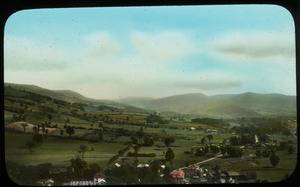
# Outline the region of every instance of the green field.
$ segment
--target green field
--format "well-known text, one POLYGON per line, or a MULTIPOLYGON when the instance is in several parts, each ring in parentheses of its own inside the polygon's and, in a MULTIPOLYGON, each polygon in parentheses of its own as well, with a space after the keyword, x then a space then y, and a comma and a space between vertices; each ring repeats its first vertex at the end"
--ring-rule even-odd
MULTIPOLYGON (((175 113, 163 115, 152 111, 121 105, 115 103, 105 104, 101 102, 87 103, 64 101, 22 90, 11 88, 6 88, 5 97, 5 133, 5 158, 7 162, 19 164, 25 166, 38 166, 49 162, 54 167, 62 167, 67 168, 71 166, 70 160, 80 156, 89 164, 98 164, 102 171, 108 171, 114 167, 115 163, 136 167, 136 162, 147 164, 157 161, 170 167, 171 171, 206 160, 220 154, 220 150, 216 154, 211 149, 204 154, 196 154, 196 150, 213 145, 243 147, 243 154, 238 156, 221 157, 200 165, 201 168, 213 168, 218 165, 222 171, 249 172, 255 172, 258 180, 279 181, 292 174, 296 166, 297 150, 293 150, 290 154, 288 146, 296 148, 297 140, 293 134, 297 128, 297 122, 295 116, 289 117, 252 118, 222 119, 206 118, 198 119, 207 121, 207 123, 196 121, 186 115, 184 119, 179 120, 180 115, 175 113), (279 163, 275 168, 271 165, 269 157, 255 156, 257 149, 264 151, 275 150, 280 159, 279 163), (253 143, 254 138, 257 134, 262 137, 267 135, 269 139, 266 143, 253 143), (36 142, 34 147, 29 146, 28 142, 32 142, 34 135, 42 135, 42 142, 36 142), (170 147, 176 156, 170 161, 166 161, 166 150, 170 147), (154 157, 143 157, 139 156, 127 157, 128 152, 135 153, 151 155, 155 153, 154 157), (171 137, 175 141, 166 146, 165 140, 171 137), (83 155, 79 152, 82 145, 87 148, 83 155), (230 138, 236 138, 242 142, 235 143, 231 142, 230 138), (130 148, 120 155, 120 152, 129 144, 130 148), (68 134, 67 128, 74 129, 74 134, 68 134), (151 139, 153 144, 146 144, 147 137, 151 139), (26 122, 30 125, 24 128, 20 125, 26 122), (119 154, 118 158, 110 162, 109 160, 119 154), (280 148, 282 143, 286 143, 286 147, 280 148), (135 146, 139 146, 139 150, 135 150, 135 146), (41 129, 48 130, 47 134, 41 129), (210 134, 212 139, 207 138, 210 134), (274 147, 270 148, 271 143, 274 147)), ((18 178, 18 168, 11 173, 18 178)), ((33 183, 37 181, 28 181, 33 183)))

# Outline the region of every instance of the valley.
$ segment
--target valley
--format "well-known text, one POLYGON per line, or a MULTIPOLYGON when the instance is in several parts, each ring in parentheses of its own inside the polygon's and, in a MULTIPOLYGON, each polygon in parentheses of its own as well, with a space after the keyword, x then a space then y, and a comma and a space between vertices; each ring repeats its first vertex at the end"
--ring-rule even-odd
POLYGON ((106 184, 162 184, 187 183, 191 184, 206 183, 241 183, 249 180, 253 182, 274 182, 283 180, 292 175, 296 165, 297 157, 297 125, 296 96, 289 96, 277 94, 267 94, 247 93, 232 95, 219 95, 209 96, 199 93, 186 94, 160 98, 126 98, 115 100, 99 100, 87 98, 75 92, 66 90, 60 91, 49 90, 32 85, 24 85, 4 83, 4 120, 5 154, 7 173, 14 182, 23 185, 39 185, 41 179, 52 179, 55 185, 69 185, 76 180, 83 179, 89 180, 93 175, 100 173, 104 175, 106 184), (173 177, 172 172, 181 170, 185 177, 178 179, 173 177), (272 154, 280 158, 278 162, 271 161, 272 154), (208 162, 202 162, 217 156, 219 157, 208 162), (238 177, 234 176, 232 172, 238 173, 238 177), (225 177, 221 177, 221 173, 226 173, 225 177))

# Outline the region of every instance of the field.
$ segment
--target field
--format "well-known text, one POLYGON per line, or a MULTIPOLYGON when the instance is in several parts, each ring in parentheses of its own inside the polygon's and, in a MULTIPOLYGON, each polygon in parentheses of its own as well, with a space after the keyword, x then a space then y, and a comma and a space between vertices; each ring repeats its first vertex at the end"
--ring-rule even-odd
MULTIPOLYGON (((125 173, 139 172, 134 169, 139 164, 153 164, 156 160, 162 165, 166 165, 170 171, 188 167, 205 160, 199 167, 210 169, 218 167, 223 171, 230 172, 255 172, 255 180, 272 182, 282 180, 291 175, 295 169, 297 157, 297 138, 294 133, 297 129, 296 116, 272 116, 268 118, 233 118, 227 119, 186 115, 174 113, 159 113, 155 111, 142 109, 122 104, 94 101, 69 101, 75 98, 69 98, 62 100, 28 91, 5 87, 5 130, 4 134, 5 140, 5 162, 17 164, 15 168, 7 168, 11 176, 18 180, 21 168, 32 167, 40 167, 47 163, 54 168, 59 167, 68 169, 68 173, 62 174, 58 180, 62 183, 64 178, 81 177, 94 173, 103 172, 107 174, 111 184, 115 184, 119 174, 112 172, 118 164, 132 168, 125 171, 123 180, 126 180, 125 173), (87 166, 83 171, 77 169, 70 161, 80 157, 87 166), (280 160, 274 167, 270 161, 270 153, 279 156, 280 160), (88 167, 95 163, 99 168, 89 172, 88 167), (256 155, 258 150, 262 152, 268 152, 267 156, 256 155), (174 156, 166 156, 169 149, 173 152, 174 156), (242 151, 229 152, 229 148, 242 151), (221 156, 211 161, 206 161, 217 156, 221 156), (261 140, 255 143, 255 137, 261 140), (221 148, 226 149, 221 155, 221 148)), ((151 174, 143 181, 159 181, 162 174, 170 175, 161 170, 160 173, 151 174)), ((29 180, 20 179, 19 184, 35 184, 40 176, 36 176, 29 180)), ((164 183, 171 183, 168 179, 164 178, 164 183)), ((125 183, 136 183, 131 181, 125 183)))
MULTIPOLYGON (((128 136, 121 136, 112 139, 108 136, 103 139, 107 141, 91 142, 84 140, 69 139, 69 135, 58 136, 60 130, 56 130, 49 134, 40 145, 34 148, 32 152, 27 149, 24 143, 32 138, 33 134, 28 134, 9 132, 5 132, 5 148, 6 160, 29 165, 36 165, 44 163, 50 163, 56 166, 66 167, 70 164, 70 160, 80 155, 78 152, 80 144, 89 147, 84 156, 85 160, 89 163, 97 163, 102 168, 107 168, 112 166, 116 163, 124 163, 124 157, 127 163, 133 163, 135 159, 124 156, 120 157, 112 163, 108 162, 109 158, 117 154, 119 150, 123 148, 130 139, 128 136)), ((268 158, 258 158, 248 156, 255 154, 256 148, 249 145, 249 147, 244 148, 245 153, 243 157, 233 158, 220 158, 202 165, 208 168, 218 165, 224 170, 229 171, 255 171, 259 180, 277 181, 283 179, 287 175, 291 175, 296 165, 297 154, 287 154, 287 151, 278 151, 277 153, 280 157, 280 162, 276 168, 273 168, 268 158)), ((172 162, 172 168, 179 168, 208 159, 212 155, 199 157, 192 154, 185 154, 184 151, 190 151, 193 147, 197 147, 201 145, 201 138, 205 137, 208 133, 201 131, 192 131, 179 128, 185 124, 178 123, 178 129, 165 129, 167 136, 175 137, 175 142, 170 146, 175 154, 175 158, 172 162)), ((142 146, 139 151, 141 153, 156 153, 156 158, 138 157, 139 163, 148 163, 154 160, 160 160, 164 159, 165 154, 167 147, 162 140, 154 141, 153 146, 142 146)), ((232 136, 232 133, 215 133, 211 142, 213 144, 219 144, 223 140, 232 136)), ((162 134, 162 128, 145 128, 144 133, 162 134)), ((83 136, 94 130, 82 130, 78 129, 73 138, 83 136)), ((127 130, 138 131, 141 127, 129 125, 123 125, 122 128, 127 130)), ((282 135, 272 135, 281 140, 291 140, 293 139, 282 135)), ((112 129, 121 127, 117 125, 109 125, 107 124, 103 126, 110 126, 112 129)), ((131 147, 130 151, 134 152, 131 147)), ((192 126, 196 124, 188 124, 192 126)))

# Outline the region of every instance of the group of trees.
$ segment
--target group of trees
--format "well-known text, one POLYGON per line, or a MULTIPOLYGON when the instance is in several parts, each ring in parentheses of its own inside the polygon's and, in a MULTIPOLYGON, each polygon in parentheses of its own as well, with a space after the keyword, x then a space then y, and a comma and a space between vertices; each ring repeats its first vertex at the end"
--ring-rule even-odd
POLYGON ((80 177, 89 178, 95 174, 96 173, 101 172, 103 171, 97 163, 93 163, 89 164, 82 158, 78 157, 76 159, 72 158, 70 161, 71 165, 70 165, 72 169, 71 176, 72 177, 80 177))
POLYGON ((278 134, 290 135, 291 133, 289 127, 288 129, 287 119, 275 118, 248 118, 250 119, 242 118, 244 119, 240 119, 239 123, 241 124, 240 126, 236 126, 232 127, 232 130, 236 132, 238 134, 243 134, 241 133, 255 135, 253 134, 261 135, 269 133, 278 134))
POLYGON ((197 123, 204 124, 214 127, 228 127, 230 124, 224 120, 222 119, 215 119, 209 118, 205 117, 207 118, 196 118, 191 120, 192 123, 197 123))
POLYGON ((154 114, 150 114, 146 119, 147 123, 155 123, 162 124, 166 124, 170 121, 167 120, 164 120, 161 116, 154 114))
POLYGON ((253 144, 255 143, 255 139, 254 135, 243 135, 239 136, 233 136, 229 138, 229 143, 230 141, 231 145, 237 146, 240 145, 253 144))
POLYGON ((242 156, 244 152, 243 149, 237 146, 227 145, 220 145, 222 146, 214 145, 204 145, 206 146, 196 147, 191 148, 191 151, 186 151, 183 153, 188 154, 193 154, 196 156, 204 156, 210 153, 210 154, 215 155, 218 153, 225 155, 227 154, 228 156, 233 157, 242 156))
POLYGON ((12 116, 12 120, 13 122, 20 121, 26 121, 27 117, 27 115, 25 114, 18 114, 20 115, 13 114, 12 116))

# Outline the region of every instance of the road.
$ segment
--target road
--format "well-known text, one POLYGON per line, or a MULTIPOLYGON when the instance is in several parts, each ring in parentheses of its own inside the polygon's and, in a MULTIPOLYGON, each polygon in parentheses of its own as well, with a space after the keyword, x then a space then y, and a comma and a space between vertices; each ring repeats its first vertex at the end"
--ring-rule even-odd
POLYGON ((201 164, 211 161, 223 156, 223 154, 218 155, 216 156, 203 161, 190 165, 186 167, 179 168, 178 170, 181 170, 189 168, 195 165, 196 164, 200 165, 201 164))

